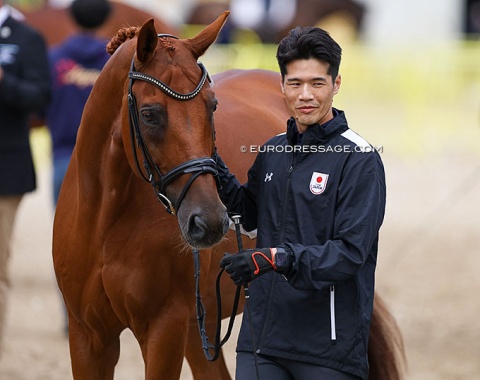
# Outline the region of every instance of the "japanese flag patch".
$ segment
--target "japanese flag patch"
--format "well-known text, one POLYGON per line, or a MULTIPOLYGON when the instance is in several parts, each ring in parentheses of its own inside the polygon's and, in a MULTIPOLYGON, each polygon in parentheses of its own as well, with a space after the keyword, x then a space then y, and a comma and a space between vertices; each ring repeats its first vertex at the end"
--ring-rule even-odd
POLYGON ((325 191, 329 175, 327 174, 317 172, 313 172, 311 179, 309 188, 313 195, 318 195, 325 191))

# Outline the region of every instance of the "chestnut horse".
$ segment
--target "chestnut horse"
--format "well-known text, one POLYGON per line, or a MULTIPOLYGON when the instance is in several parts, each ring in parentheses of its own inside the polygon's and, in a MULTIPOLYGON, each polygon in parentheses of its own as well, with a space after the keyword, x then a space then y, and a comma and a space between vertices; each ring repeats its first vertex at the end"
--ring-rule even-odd
MULTIPOLYGON (((53 237, 53 261, 58 284, 62 292, 68 314, 71 363, 74 379, 111 380, 120 354, 120 333, 128 327, 138 340, 145 365, 145 379, 179 379, 184 356, 186 356, 196 380, 230 380, 223 356, 211 363, 205 359, 196 322, 194 267, 191 248, 201 249, 200 286, 208 316, 215 316, 214 282, 219 270, 218 262, 225 251, 235 252, 237 248, 232 230, 227 235, 228 219, 225 208, 219 199, 215 179, 216 169, 211 157, 215 149, 213 115, 218 99, 219 107, 215 117, 218 150, 232 170, 243 181, 254 154, 242 153, 240 146, 258 145, 283 129, 288 115, 280 90, 278 74, 265 71, 232 71, 215 75, 216 86, 212 89, 206 69, 196 61, 215 40, 227 17, 226 11, 194 38, 181 40, 167 35, 158 35, 152 19, 139 28, 121 29, 107 47, 112 55, 97 80, 85 107, 74 153, 63 184, 56 210, 53 237)), ((373 365, 378 364, 380 373, 371 379, 398 379, 398 348, 402 348, 400 334, 388 310, 375 308, 371 334, 375 337, 370 356, 373 365)), ((227 275, 222 281, 224 306, 221 314, 226 317, 230 312, 235 288, 227 275)), ((206 329, 213 334, 214 318, 210 318, 206 329)), ((244 239, 244 247, 252 247, 255 241, 244 239)))

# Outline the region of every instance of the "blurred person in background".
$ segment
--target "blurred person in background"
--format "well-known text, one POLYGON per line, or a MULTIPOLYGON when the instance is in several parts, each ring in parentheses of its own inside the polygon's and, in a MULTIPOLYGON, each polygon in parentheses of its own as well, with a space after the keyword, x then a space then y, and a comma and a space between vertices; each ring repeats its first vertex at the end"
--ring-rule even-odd
POLYGON ((110 56, 106 51, 107 40, 96 35, 97 30, 104 24, 110 15, 112 7, 108 0, 75 0, 70 6, 70 13, 79 31, 60 44, 51 48, 49 54, 49 58, 52 81, 52 100, 46 114, 46 123, 51 133, 53 153, 53 201, 56 206, 60 189, 75 145, 78 128, 86 101, 99 74, 110 56))
POLYGON ((11 240, 16 215, 23 195, 36 189, 36 174, 29 140, 30 116, 46 107, 50 98, 50 81, 46 43, 40 33, 30 27, 23 22, 21 14, 2 0, 0 0, 0 175, 1 179, 0 184, 0 349, 3 341, 9 282, 9 273, 8 268, 11 240))

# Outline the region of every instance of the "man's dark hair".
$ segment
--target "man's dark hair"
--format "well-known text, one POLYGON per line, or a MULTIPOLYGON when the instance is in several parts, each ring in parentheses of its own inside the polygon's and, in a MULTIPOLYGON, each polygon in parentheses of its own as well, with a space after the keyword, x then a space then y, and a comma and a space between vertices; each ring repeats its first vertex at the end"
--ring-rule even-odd
POLYGON ((88 29, 94 29, 100 27, 106 20, 110 14, 112 6, 108 0, 74 0, 70 7, 70 12, 73 18, 78 25, 83 28, 88 29))
POLYGON ((315 59, 329 63, 329 68, 327 74, 332 76, 333 82, 338 75, 341 58, 342 49, 331 37, 327 31, 317 27, 296 27, 290 31, 288 35, 282 39, 277 48, 277 60, 283 80, 287 72, 286 66, 292 61, 302 59, 315 59))

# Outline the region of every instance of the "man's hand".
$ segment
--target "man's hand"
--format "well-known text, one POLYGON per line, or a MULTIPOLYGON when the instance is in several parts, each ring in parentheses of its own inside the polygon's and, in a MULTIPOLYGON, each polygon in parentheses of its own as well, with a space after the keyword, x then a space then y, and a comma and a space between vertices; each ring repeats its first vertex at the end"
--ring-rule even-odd
POLYGON ((220 262, 220 266, 229 274, 233 281, 238 286, 243 285, 260 276, 270 271, 274 270, 280 273, 285 273, 290 269, 291 261, 284 249, 278 248, 263 248, 261 249, 250 249, 241 251, 236 254, 225 253, 224 257, 220 262))

